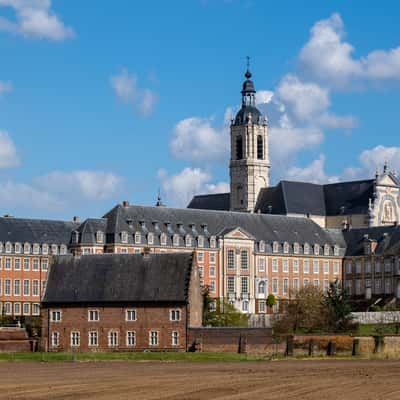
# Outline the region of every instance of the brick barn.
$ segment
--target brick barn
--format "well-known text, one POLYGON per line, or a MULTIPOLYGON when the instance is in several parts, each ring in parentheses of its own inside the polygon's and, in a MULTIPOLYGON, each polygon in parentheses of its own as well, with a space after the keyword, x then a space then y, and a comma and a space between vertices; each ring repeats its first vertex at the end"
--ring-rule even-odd
POLYGON ((175 253, 177 254, 112 254, 81 256, 69 256, 55 257, 50 267, 47 286, 42 303, 42 349, 48 351, 141 351, 145 350, 164 351, 185 351, 187 347, 187 334, 189 327, 200 327, 202 322, 202 299, 198 269, 193 263, 193 254, 175 253))

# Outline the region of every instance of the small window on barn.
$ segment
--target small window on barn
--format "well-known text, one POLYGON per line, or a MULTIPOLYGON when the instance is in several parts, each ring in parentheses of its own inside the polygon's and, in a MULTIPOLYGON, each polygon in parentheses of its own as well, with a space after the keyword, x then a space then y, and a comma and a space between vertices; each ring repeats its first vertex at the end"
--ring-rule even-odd
POLYGON ((137 319, 137 314, 135 309, 127 309, 126 312, 126 321, 136 321, 137 319))
POLYGON ((171 310, 170 311, 170 321, 180 321, 181 319, 181 310, 179 309, 173 309, 171 310))

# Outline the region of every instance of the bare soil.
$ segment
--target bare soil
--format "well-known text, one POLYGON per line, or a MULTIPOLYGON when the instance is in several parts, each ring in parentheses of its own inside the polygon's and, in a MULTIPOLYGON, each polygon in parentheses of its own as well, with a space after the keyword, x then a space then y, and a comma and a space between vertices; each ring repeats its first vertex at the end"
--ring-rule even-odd
POLYGON ((360 360, 289 360, 285 361, 245 362, 227 363, 218 362, 176 363, 148 362, 59 362, 49 363, 27 362, 0 362, 0 399, 7 399, 144 399, 188 399, 192 400, 209 399, 229 400, 242 399, 278 399, 325 400, 337 399, 366 400, 400 400, 400 361, 360 360))

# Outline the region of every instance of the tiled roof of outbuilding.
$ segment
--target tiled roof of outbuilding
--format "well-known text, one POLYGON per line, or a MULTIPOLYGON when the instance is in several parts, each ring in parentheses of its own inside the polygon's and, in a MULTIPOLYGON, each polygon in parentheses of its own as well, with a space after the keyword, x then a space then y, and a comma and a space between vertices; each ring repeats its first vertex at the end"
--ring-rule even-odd
POLYGON ((46 289, 42 303, 47 304, 76 303, 87 303, 91 304, 102 303, 147 302, 186 302, 188 297, 188 289, 192 265, 192 254, 186 253, 177 253, 175 254, 151 254, 147 256, 140 255, 114 254, 91 255, 78 257, 70 256, 63 256, 55 257, 50 269, 46 289))

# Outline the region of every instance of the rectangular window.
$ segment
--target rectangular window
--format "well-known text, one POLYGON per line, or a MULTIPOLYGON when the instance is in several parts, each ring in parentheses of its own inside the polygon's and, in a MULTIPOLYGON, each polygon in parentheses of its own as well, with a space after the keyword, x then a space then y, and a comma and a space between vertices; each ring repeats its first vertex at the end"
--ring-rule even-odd
POLYGON ((215 293, 216 289, 215 285, 215 281, 213 280, 212 279, 209 283, 209 288, 210 292, 215 293))
POLYGON ((298 278, 294 278, 293 281, 293 288, 294 292, 297 292, 299 289, 299 280, 298 278))
POLYGON ((60 322, 62 317, 62 313, 61 310, 52 310, 50 313, 50 318, 51 322, 60 322))
POLYGON ((118 332, 116 331, 110 331, 108 337, 108 343, 109 347, 114 347, 118 346, 118 332))
POLYGON ((170 311, 170 321, 180 321, 181 319, 181 310, 177 309, 173 309, 171 310, 170 311))
POLYGON ((150 331, 149 336, 149 345, 152 346, 158 346, 158 332, 156 331, 150 331))
POLYGON ((24 303, 23 306, 23 314, 26 315, 30 315, 30 303, 24 303))
POLYGON ((197 253, 197 261, 199 262, 203 262, 204 260, 204 253, 200 251, 198 252, 197 253))
POLYGON ((325 275, 328 274, 329 274, 329 261, 324 261, 323 266, 323 270, 325 275))
POLYGON ((346 272, 347 274, 351 274, 352 272, 352 264, 350 261, 346 263, 346 272))
POLYGON ((71 346, 74 347, 79 347, 80 345, 80 332, 78 331, 72 331, 71 334, 71 346))
POLYGON ((319 274, 319 262, 318 260, 314 260, 313 263, 313 273, 315 274, 319 274))
POLYGON ((258 258, 258 271, 260 272, 264 272, 265 270, 265 258, 261 257, 262 258, 258 258))
POLYGON ((21 313, 21 304, 19 303, 14 303, 14 315, 20 315, 21 313))
POLYGON ((323 285, 323 289, 325 293, 328 292, 329 288, 329 280, 325 279, 323 283, 324 287, 323 285))
POLYGON ((248 285, 248 277, 241 277, 241 293, 243 294, 247 294, 249 290, 248 285))
POLYGON ((381 279, 375 279, 375 292, 376 294, 380 294, 382 289, 382 284, 381 279))
POLYGON ((228 276, 227 279, 227 287, 228 293, 235 293, 235 277, 231 276, 228 276))
POLYGON ((356 261, 356 273, 359 274, 361 273, 361 261, 357 260, 359 261, 356 261))
POLYGON ((30 262, 29 258, 24 258, 23 261, 23 268, 25 271, 29 271, 30 269, 30 264, 29 260, 30 262))
POLYGON ((244 250, 242 250, 241 253, 241 269, 246 270, 248 269, 248 251, 244 250))
POLYGON ((126 311, 126 321, 136 321, 137 319, 137 314, 135 309, 129 309, 127 310, 126 311))
POLYGON ((205 277, 204 276, 204 270, 203 266, 198 266, 199 276, 201 278, 205 277))
MULTIPOLYGON (((1 277, 0 280, 0 297, 3 293, 3 281, 1 277)), ((1 315, 1 310, 0 313, 1 315)))
POLYGON ((39 296, 39 280, 33 280, 32 283, 32 295, 35 296, 39 296))
POLYGON ((299 274, 299 261, 298 259, 294 259, 293 262, 293 273, 297 274, 298 272, 299 274))
POLYGON ((375 264, 375 271, 376 273, 380 273, 381 271, 381 265, 379 261, 376 261, 375 264))
POLYGON ((21 268, 21 262, 20 258, 16 258, 14 261, 14 269, 16 270, 20 270, 21 268))
POLYGON ((42 271, 47 271, 48 269, 48 259, 42 259, 42 271))
POLYGON ((209 269, 209 276, 213 278, 216 276, 215 267, 216 266, 210 266, 209 269))
POLYGON ((279 293, 278 292, 278 280, 277 278, 273 278, 272 281, 272 292, 275 294, 279 293))
POLYGON ((235 251, 233 250, 228 250, 227 255, 228 265, 228 269, 234 269, 235 267, 235 251))
POLYGON ((214 264, 215 262, 215 252, 210 252, 209 255, 209 259, 211 264, 214 264))
POLYGON ((385 266, 385 272, 392 272, 392 265, 391 261, 387 259, 384 264, 385 266))
POLYGON ((35 258, 34 260, 33 258, 33 263, 32 270, 34 271, 38 271, 39 269, 39 259, 35 258))
POLYGON ((308 278, 304 279, 303 284, 303 285, 305 288, 309 286, 309 280, 308 278))
POLYGON ((304 260, 303 263, 303 273, 305 274, 309 274, 309 260, 304 260))
POLYGON ((11 270, 11 258, 6 258, 5 263, 5 270, 11 270))
POLYGON ((99 311, 97 310, 88 310, 88 321, 99 321, 99 311))
POLYGON ((11 315, 12 313, 11 303, 7 302, 5 304, 5 314, 7 315, 11 315))
POLYGON ((318 279, 314 279, 313 282, 313 286, 317 288, 319 288, 319 280, 318 279))
POLYGON ((89 331, 89 335, 88 339, 89 343, 89 346, 94 347, 98 346, 98 332, 96 331, 89 331))
POLYGON ((339 261, 334 261, 333 266, 333 274, 335 275, 339 275, 339 261))
POLYGON ((278 259, 273 259, 272 262, 272 272, 278 272, 278 259))
POLYGON ((36 315, 36 316, 40 314, 40 304, 38 303, 33 303, 32 306, 32 315, 36 315))
POLYGON ((30 292, 30 283, 29 279, 24 279, 23 284, 23 295, 25 296, 29 296, 30 292))
POLYGON ((21 295, 20 286, 20 281, 19 279, 15 279, 14 282, 14 294, 15 296, 19 296, 21 295))
POLYGON ((288 259, 284 259, 283 262, 283 264, 282 269, 283 273, 288 273, 289 271, 289 263, 288 259))
POLYGON ((283 281, 283 294, 287 294, 288 292, 289 281, 288 278, 284 278, 283 281))
POLYGON ((136 335, 134 331, 127 331, 126 334, 126 344, 128 347, 132 347, 136 345, 136 335))
POLYGON ((365 272, 369 274, 370 272, 371 274, 371 262, 369 261, 367 261, 365 265, 365 272))
POLYGON ((177 331, 173 331, 172 334, 172 345, 174 346, 178 346, 179 344, 179 332, 177 331))
POLYGON ((5 279, 5 283, 4 294, 7 296, 11 296, 11 279, 5 279))
POLYGON ((264 301, 260 301, 258 304, 259 308, 258 306, 258 309, 260 313, 265 313, 266 309, 266 302, 264 301))
POLYGON ((59 346, 59 336, 60 338, 59 332, 52 332, 51 337, 51 343, 53 348, 55 348, 59 346))
POLYGON ((385 294, 391 294, 392 290, 392 283, 390 279, 385 279, 385 294))

